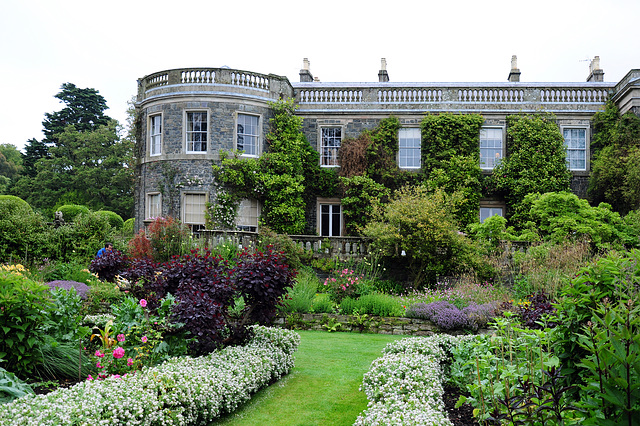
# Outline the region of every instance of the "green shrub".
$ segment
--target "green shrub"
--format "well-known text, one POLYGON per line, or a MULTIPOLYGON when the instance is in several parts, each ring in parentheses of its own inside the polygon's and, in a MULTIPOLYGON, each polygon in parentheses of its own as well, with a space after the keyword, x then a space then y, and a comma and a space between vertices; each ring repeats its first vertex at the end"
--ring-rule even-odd
POLYGON ((90 211, 90 209, 83 205, 70 204, 66 205, 63 205, 54 210, 62 212, 65 222, 70 222, 74 221, 76 217, 80 214, 88 214, 90 211))
POLYGON ((111 313, 110 306, 117 303, 127 295, 118 289, 114 284, 101 282, 100 281, 91 285, 90 291, 86 303, 87 312, 91 314, 102 313, 111 313))
POLYGON ((357 312, 359 315, 366 314, 377 316, 392 317, 396 317, 403 316, 405 311, 400 300, 389 295, 376 293, 361 296, 357 300, 349 297, 343 300, 340 305, 340 309, 343 314, 351 315, 357 312))
POLYGON ((31 207, 27 202, 16 196, 10 195, 0 195, 0 216, 3 216, 19 214, 30 214, 34 212, 31 207))
POLYGON ((40 258, 46 250, 46 243, 49 230, 43 217, 39 214, 34 212, 28 204, 19 198, 14 196, 2 195, 0 198, 0 260, 11 263, 13 261, 20 260, 25 262, 31 259, 40 258))
POLYGON ((558 325, 553 331, 554 347, 561 360, 569 382, 574 383, 580 383, 582 376, 581 368, 577 365, 587 354, 586 350, 580 346, 580 337, 576 332, 587 325, 604 301, 631 300, 638 304, 640 289, 640 250, 636 249, 624 254, 613 253, 582 269, 572 281, 562 290, 560 301, 557 305, 558 325))
POLYGON ((124 221, 120 215, 111 211, 101 210, 94 213, 98 216, 103 216, 107 218, 109 223, 113 228, 117 230, 121 230, 124 225, 124 221))
POLYGON ((43 331, 48 337, 53 338, 55 342, 60 342, 64 341, 76 344, 79 337, 84 337, 82 332, 79 327, 83 317, 82 310, 83 300, 72 287, 68 290, 61 288, 55 288, 51 290, 51 300, 52 306, 47 312, 47 317, 43 327, 43 331))
POLYGON ((309 268, 304 268, 298 272, 295 285, 288 291, 286 299, 284 300, 282 309, 284 312, 307 313, 311 312, 313 300, 318 288, 318 279, 314 272, 309 268))
POLYGON ((0 270, 0 358, 5 360, 7 369, 24 378, 30 377, 38 358, 37 350, 42 341, 42 337, 40 331, 47 318, 46 310, 50 308, 49 289, 46 285, 33 281, 18 273, 0 270))
POLYGON ((316 313, 333 313, 335 309, 335 305, 330 298, 329 294, 325 293, 319 293, 314 296, 311 307, 311 312, 316 313))
POLYGON ((610 205, 602 203, 596 207, 592 206, 584 199, 580 199, 574 194, 567 192, 551 192, 543 194, 529 194, 524 198, 524 203, 530 206, 528 213, 520 215, 526 220, 534 221, 544 239, 557 243, 567 240, 580 240, 588 237, 597 247, 607 244, 619 249, 623 246, 634 247, 638 245, 638 238, 634 233, 633 229, 628 227, 617 212, 613 212, 610 205))
POLYGON ((122 229, 122 231, 124 235, 129 237, 133 237, 135 228, 135 218, 130 218, 125 221, 124 222, 122 229))
POLYGON ((92 212, 83 214, 79 214, 72 223, 68 223, 53 230, 50 240, 46 242, 46 251, 51 259, 67 262, 73 260, 81 262, 88 262, 95 256, 99 248, 104 246, 105 241, 113 241, 114 231, 106 217, 92 212))
POLYGON ((423 187, 406 188, 396 192, 392 200, 378 211, 378 220, 369 222, 363 233, 374 240, 375 249, 382 250, 381 254, 392 257, 398 262, 407 261, 416 287, 435 282, 438 276, 448 276, 455 275, 477 268, 480 262, 475 245, 470 239, 460 233, 457 220, 455 216, 456 204, 460 197, 459 193, 451 195, 440 189, 432 192, 423 187))
POLYGON ((303 266, 303 262, 310 260, 311 253, 305 253, 304 249, 296 244, 288 235, 275 233, 271 228, 265 226, 261 226, 259 231, 258 240, 258 249, 264 250, 269 245, 273 246, 274 250, 284 252, 291 268, 298 270, 303 266))

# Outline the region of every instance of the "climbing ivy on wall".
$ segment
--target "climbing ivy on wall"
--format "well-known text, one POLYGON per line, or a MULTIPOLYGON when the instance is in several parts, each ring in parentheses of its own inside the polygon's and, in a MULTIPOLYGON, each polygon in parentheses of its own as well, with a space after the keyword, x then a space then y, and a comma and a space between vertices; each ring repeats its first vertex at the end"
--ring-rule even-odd
POLYGON ((497 193, 503 197, 507 205, 507 215, 515 226, 522 226, 529 206, 523 202, 526 194, 552 192, 569 191, 570 186, 571 174, 566 165, 566 154, 563 137, 553 115, 547 113, 531 115, 513 115, 507 116, 507 139, 508 154, 495 167, 492 174, 487 180, 486 190, 497 193))
POLYGON ((421 123, 422 144, 421 148, 422 156, 422 166, 427 178, 433 170, 442 168, 442 163, 454 157, 475 157, 479 163, 479 135, 484 119, 480 114, 460 114, 444 113, 442 114, 429 114, 424 117, 421 123))
POLYGON ((207 226, 233 228, 239 203, 244 198, 253 198, 262 202, 261 222, 278 233, 299 234, 304 233, 306 221, 305 219, 306 201, 315 196, 330 191, 336 186, 336 178, 332 172, 320 170, 318 153, 310 147, 301 131, 302 119, 294 115, 295 107, 293 100, 282 100, 269 104, 275 116, 270 120, 270 132, 266 135, 267 152, 257 159, 240 158, 240 153, 223 154, 220 164, 213 165, 214 178, 217 184, 215 202, 210 204, 207 213, 207 226))
POLYGON ((457 203, 455 213, 461 228, 477 221, 481 191, 481 170, 479 164, 479 135, 484 119, 480 114, 457 114, 445 113, 436 115, 429 114, 424 117, 421 123, 422 144, 421 148, 422 156, 422 167, 428 187, 432 190, 440 188, 450 195, 458 191, 462 196, 457 203))

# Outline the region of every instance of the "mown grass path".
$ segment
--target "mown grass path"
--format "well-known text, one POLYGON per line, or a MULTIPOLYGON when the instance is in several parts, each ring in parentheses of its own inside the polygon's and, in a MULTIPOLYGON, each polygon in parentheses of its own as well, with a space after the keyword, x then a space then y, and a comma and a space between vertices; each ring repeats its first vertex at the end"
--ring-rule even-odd
POLYGON ((366 396, 359 389, 363 376, 368 370, 372 361, 381 356, 382 349, 390 342, 407 336, 347 333, 332 333, 317 331, 299 331, 301 342, 296 355, 295 367, 290 374, 268 388, 259 392, 246 404, 234 413, 217 421, 215 425, 297 425, 301 426, 324 425, 352 425, 357 417, 367 406, 366 396))

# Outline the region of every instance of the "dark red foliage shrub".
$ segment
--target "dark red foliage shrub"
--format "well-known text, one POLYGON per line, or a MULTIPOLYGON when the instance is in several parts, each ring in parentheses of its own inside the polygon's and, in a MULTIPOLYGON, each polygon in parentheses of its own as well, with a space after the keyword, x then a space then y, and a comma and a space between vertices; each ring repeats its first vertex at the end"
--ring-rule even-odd
POLYGON ((207 251, 203 255, 194 249, 191 254, 177 257, 161 265, 157 281, 156 296, 161 298, 170 293, 177 297, 181 290, 191 291, 200 291, 208 294, 213 301, 224 306, 231 304, 235 291, 229 278, 230 272, 228 262, 219 256, 213 256, 207 251))
POLYGON ((524 326, 533 329, 541 329, 545 327, 554 327, 557 325, 555 322, 551 321, 543 325, 542 321, 546 315, 552 315, 556 313, 556 308, 552 305, 553 301, 549 297, 549 295, 543 292, 541 292, 528 296, 528 304, 526 304, 517 308, 517 312, 520 316, 524 326))
POLYGON ((212 352, 221 346, 225 336, 225 325, 224 310, 226 307, 212 300, 207 293, 195 290, 187 289, 182 289, 179 293, 177 305, 173 309, 173 317, 178 321, 184 324, 184 329, 188 330, 196 340, 191 342, 191 349, 195 355, 200 355, 212 352))
POLYGON ((289 267, 287 260, 283 253, 274 251, 270 248, 266 251, 253 254, 243 253, 234 262, 234 268, 220 256, 212 256, 210 252, 201 253, 195 249, 188 255, 174 257, 169 261, 159 265, 147 258, 132 261, 129 270, 122 275, 132 283, 131 290, 136 297, 146 299, 150 309, 157 309, 160 300, 170 293, 177 299, 177 305, 173 308, 172 321, 183 324, 183 330, 188 331, 196 340, 191 345, 192 353, 200 355, 211 351, 222 345, 243 343, 249 336, 248 326, 255 323, 268 324, 275 316, 276 310, 288 288, 292 287, 296 272, 289 267), (243 298, 245 307, 239 316, 231 317, 230 310, 239 296, 243 298))
POLYGON ((106 252, 102 255, 93 259, 88 270, 97 274, 100 279, 110 282, 114 282, 116 276, 121 274, 127 269, 129 261, 127 257, 117 250, 115 250, 106 252))
POLYGON ((157 273, 159 265, 149 258, 144 257, 142 258, 135 258, 130 261, 129 268, 120 275, 129 281, 131 285, 129 290, 132 296, 141 299, 145 299, 149 301, 155 298, 152 293, 153 287, 154 289, 153 283, 157 278, 156 271, 157 273))
POLYGON ((232 277, 239 294, 244 298, 245 308, 243 315, 243 322, 270 324, 276 314, 276 310, 287 290, 292 287, 296 274, 295 270, 289 268, 286 258, 282 252, 276 252, 269 247, 266 251, 253 254, 243 253, 240 257, 236 266, 232 272, 232 277))

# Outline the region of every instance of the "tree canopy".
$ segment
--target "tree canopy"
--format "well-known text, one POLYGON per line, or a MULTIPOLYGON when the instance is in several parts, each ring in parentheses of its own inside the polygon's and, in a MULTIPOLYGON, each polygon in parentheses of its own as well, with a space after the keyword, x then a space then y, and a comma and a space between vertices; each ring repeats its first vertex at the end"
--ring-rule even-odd
POLYGON ((80 204, 88 206, 94 210, 105 209, 113 211, 125 217, 131 217, 133 206, 133 172, 132 161, 134 149, 133 143, 118 136, 116 122, 112 121, 106 126, 101 126, 92 131, 78 131, 73 125, 69 126, 62 132, 57 134, 57 145, 50 148, 48 157, 41 158, 36 164, 36 177, 24 176, 14 185, 13 192, 21 197, 37 208, 50 212, 57 206, 64 204, 80 204))
POLYGON ((108 109, 105 98, 99 94, 97 90, 92 88, 81 89, 71 83, 64 83, 61 87, 61 91, 54 96, 66 105, 62 110, 51 113, 45 113, 45 118, 43 123, 46 144, 57 144, 57 134, 62 133, 67 126, 73 125, 78 132, 91 131, 108 124, 111 118, 105 115, 104 111, 108 109))

